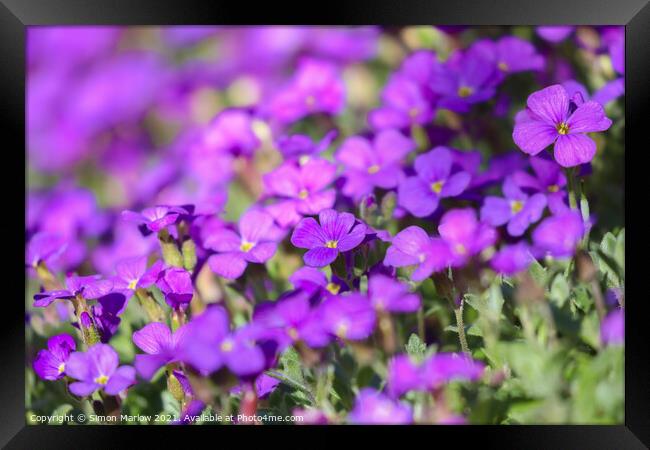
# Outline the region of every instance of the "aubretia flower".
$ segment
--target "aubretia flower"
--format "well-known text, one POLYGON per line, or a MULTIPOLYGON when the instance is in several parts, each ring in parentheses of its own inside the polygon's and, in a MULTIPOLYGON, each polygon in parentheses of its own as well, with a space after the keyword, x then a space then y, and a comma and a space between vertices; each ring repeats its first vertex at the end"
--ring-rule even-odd
POLYGON ((415 159, 414 166, 417 176, 408 178, 400 183, 398 191, 398 204, 403 207, 416 217, 425 217, 433 213, 437 208, 441 198, 457 196, 463 192, 469 184, 471 177, 469 173, 461 171, 452 174, 453 157, 451 151, 445 147, 437 147, 430 152, 420 155, 415 159))
POLYGON ((564 87, 560 85, 553 85, 531 94, 527 101, 528 108, 518 113, 515 119, 515 127, 513 133, 513 140, 521 150, 528 154, 535 155, 550 145, 554 143, 554 158, 562 167, 571 167, 591 161, 596 153, 596 143, 584 133, 608 130, 612 122, 605 115, 602 105, 594 101, 588 101, 580 105, 574 110, 570 107, 570 99, 564 87))
POLYGON ((615 100, 624 94, 625 88, 624 78, 619 78, 607 82, 590 97, 590 96, 586 88, 580 83, 574 80, 568 80, 562 83, 562 85, 566 90, 571 100, 576 106, 580 106, 586 101, 592 100, 605 106, 610 102, 615 100))
POLYGON ((540 26, 536 28, 537 34, 543 39, 549 42, 554 43, 558 43, 565 40, 573 32, 574 28, 573 26, 540 26))
POLYGON ((298 65, 297 71, 290 83, 273 98, 268 106, 268 115, 281 123, 290 123, 300 119, 305 116, 316 113, 338 114, 345 105, 345 86, 338 69, 335 65, 323 60, 311 59, 304 59, 298 65))
POLYGON ((380 311, 403 312, 415 312, 420 306, 420 299, 418 295, 410 293, 407 286, 393 278, 381 274, 377 274, 370 277, 368 284, 368 295, 374 308, 380 311))
POLYGON ((347 290, 345 282, 339 279, 336 275, 332 275, 330 282, 321 270, 307 266, 303 266, 291 275, 288 279, 296 289, 302 290, 310 294, 318 294, 317 297, 336 295, 347 290))
POLYGON ((418 266, 412 274, 410 278, 414 281, 420 281, 426 279, 434 272, 440 271, 448 266, 452 255, 448 248, 447 244, 439 238, 430 238, 425 231, 419 227, 415 226, 410 226, 398 233, 392 240, 392 244, 388 249, 383 263, 388 266, 400 267, 409 266, 418 266))
POLYGON ((364 295, 356 293, 336 296, 326 299, 319 308, 320 316, 323 329, 332 335, 347 340, 361 340, 370 336, 374 330, 376 318, 372 303, 364 295))
POLYGON ((170 267, 159 273, 156 285, 164 295, 167 303, 171 308, 178 309, 190 303, 192 299, 194 291, 190 273, 186 269, 175 267, 170 267))
POLYGON ((566 210, 566 211, 547 218, 534 230, 532 236, 535 246, 554 257, 563 258, 569 257, 573 254, 578 243, 583 236, 585 231, 585 227, 580 213, 575 210, 566 210))
POLYGON ((455 51, 444 64, 435 66, 432 76, 431 89, 440 96, 437 106, 459 112, 466 112, 472 104, 483 102, 494 96, 495 92, 495 66, 480 52, 471 48, 464 52, 455 51))
POLYGON ((346 183, 343 189, 343 193, 353 198, 358 199, 372 192, 375 187, 386 189, 395 188, 403 174, 401 167, 401 161, 410 151, 414 150, 416 146, 414 142, 397 131, 393 130, 386 130, 378 133, 372 143, 366 138, 355 136, 346 139, 334 157, 345 166, 345 173, 346 183))
POLYGON ((479 41, 473 44, 472 48, 483 55, 486 59, 492 62, 497 68, 497 78, 501 79, 508 74, 531 70, 541 70, 544 66, 544 58, 536 52, 535 47, 529 42, 514 36, 505 36, 495 42, 490 40, 485 40, 479 41))
POLYGON ((285 163, 273 171, 263 176, 266 196, 275 197, 277 201, 265 208, 281 226, 285 227, 294 225, 305 215, 318 214, 322 209, 330 208, 334 205, 336 194, 334 189, 328 188, 336 176, 336 165, 322 158, 310 158, 307 162, 300 166, 290 162, 285 163))
POLYGON ((336 130, 331 130, 323 136, 319 142, 315 142, 307 135, 298 134, 283 136, 277 139, 276 145, 286 160, 297 159, 301 165, 305 164, 311 157, 319 155, 326 150, 338 134, 336 130))
POLYGON ((535 194, 529 197, 516 185, 512 177, 508 177, 503 185, 503 191, 505 198, 490 196, 486 197, 480 212, 482 220, 494 226, 500 226, 507 223, 507 231, 512 236, 519 236, 523 235, 529 226, 533 223, 537 222, 541 217, 547 204, 545 195, 540 193, 535 194))
POLYGON ((236 375, 245 376, 253 375, 263 371, 265 364, 265 356, 262 350, 255 344, 255 339, 251 334, 252 328, 237 329, 234 333, 230 333, 229 319, 225 310, 219 306, 213 306, 208 308, 200 315, 194 318, 187 326, 186 334, 179 349, 179 359, 193 366, 200 371, 206 374, 216 371, 225 366, 236 375))
POLYGON ((140 230, 145 234, 152 232, 158 232, 178 222, 184 216, 193 214, 194 207, 190 205, 186 206, 166 206, 162 205, 144 209, 141 214, 131 211, 122 211, 122 217, 123 219, 140 225, 140 230))
POLYGON ((119 261, 115 267, 116 274, 112 279, 115 289, 122 289, 130 291, 147 288, 155 283, 164 265, 162 261, 158 260, 147 270, 147 256, 140 256, 142 257, 129 258, 119 261))
POLYGON ((70 392, 78 396, 89 396, 99 389, 103 389, 106 394, 114 396, 135 383, 135 369, 130 366, 124 366, 118 367, 119 363, 118 353, 110 345, 98 343, 92 346, 85 352, 75 352, 71 354, 66 364, 66 375, 79 381, 74 382, 69 385, 70 392))
POLYGON ((564 196, 563 188, 566 186, 567 181, 562 169, 558 164, 545 154, 538 156, 533 156, 529 158, 530 165, 534 172, 534 176, 523 170, 517 170, 512 175, 512 180, 518 188, 523 190, 542 193, 546 195, 549 205, 553 202, 552 198, 564 196))
POLYGON ((99 275, 83 276, 72 275, 66 278, 65 285, 67 289, 61 290, 46 291, 34 295, 33 307, 45 307, 58 299, 65 299, 69 300, 79 295, 86 299, 95 299, 109 293, 113 288, 113 282, 104 279, 99 275))
MULTIPOLYGON (((98 298, 96 303, 90 307, 92 318, 88 317, 94 324, 100 336, 101 342, 107 343, 110 339, 117 331, 121 320, 119 317, 125 310, 128 303, 128 299, 126 295, 119 291, 115 291, 98 298)), ((83 322, 84 317, 82 312, 81 321, 82 328, 86 326, 83 322)))
POLYGON ((65 334, 61 334, 49 338, 47 342, 47 349, 43 349, 38 352, 33 362, 34 372, 41 378, 47 380, 56 380, 62 378, 66 375, 66 363, 71 353, 76 350, 76 344, 72 336, 65 334))
POLYGON ((453 256, 451 266, 460 266, 464 265, 470 256, 478 254, 484 249, 495 243, 496 239, 496 230, 487 224, 478 221, 474 210, 469 208, 457 209, 448 211, 441 219, 438 229, 441 237, 448 245, 453 256))
POLYGON ((274 240, 273 231, 273 218, 268 214, 259 210, 251 210, 241 216, 238 224, 239 234, 227 228, 218 229, 205 238, 204 247, 218 252, 208 258, 208 263, 212 271, 225 278, 235 279, 241 276, 249 263, 264 263, 272 257, 277 248, 277 244, 274 240))
POLYGON ((42 262, 49 267, 51 263, 56 261, 67 248, 69 241, 59 234, 44 232, 38 232, 29 241, 26 251, 26 265, 35 268, 42 262))
POLYGON ((513 275, 527 269, 534 259, 529 246, 524 242, 520 242, 515 244, 502 247, 490 260, 491 267, 497 272, 506 275, 513 275))
POLYGON ((339 213, 331 209, 320 211, 319 216, 320 225, 315 219, 310 217, 302 219, 295 228, 291 237, 291 243, 296 247, 308 249, 303 258, 306 264, 313 267, 323 267, 333 262, 340 252, 347 252, 357 247, 365 239, 367 226, 362 223, 358 223, 353 215, 349 213, 339 213))
POLYGON ((278 343, 278 350, 281 351, 295 342, 302 341, 306 343, 311 347, 321 347, 330 342, 331 338, 323 328, 321 318, 317 309, 312 309, 309 300, 309 294, 301 291, 272 302, 260 305, 256 308, 253 318, 254 322, 262 328, 261 335, 270 338, 278 343))
POLYGON ((600 329, 600 339, 603 345, 613 346, 618 345, 623 345, 625 337, 624 322, 624 311, 622 308, 618 308, 607 315, 602 321, 600 329))
POLYGON ((202 143, 214 151, 229 152, 235 156, 242 155, 250 156, 256 148, 260 146, 260 141, 253 130, 251 117, 245 111, 230 109, 221 112, 217 115, 204 132, 202 136, 202 143))
POLYGON ((177 356, 178 348, 182 345, 187 330, 187 326, 183 326, 172 333, 167 325, 158 322, 148 324, 140 330, 133 333, 133 341, 136 346, 147 354, 143 354, 136 355, 134 364, 137 371, 143 378, 150 379, 160 367, 171 362, 177 361, 177 356))
POLYGON ((383 394, 371 388, 364 388, 359 393, 355 402, 355 405, 348 417, 348 421, 353 424, 392 425, 402 425, 412 423, 413 419, 412 410, 407 404, 394 400, 383 394))

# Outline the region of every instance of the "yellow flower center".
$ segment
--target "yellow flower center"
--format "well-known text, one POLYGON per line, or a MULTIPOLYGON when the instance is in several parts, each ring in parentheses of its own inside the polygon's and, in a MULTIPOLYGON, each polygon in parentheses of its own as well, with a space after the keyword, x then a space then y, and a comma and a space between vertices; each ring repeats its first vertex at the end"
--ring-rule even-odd
POLYGON ((561 122, 561 123, 557 125, 557 130, 560 135, 564 135, 568 134, 569 131, 569 127, 567 123, 563 122, 561 122))
POLYGON ((343 323, 340 323, 337 328, 336 330, 336 334, 339 338, 343 339, 345 338, 347 334, 348 328, 347 324, 343 323))
POLYGON ((506 72, 509 70, 509 66, 503 61, 498 63, 498 67, 501 71, 506 72))
POLYGON ((424 254, 419 254, 418 257, 419 262, 421 263, 425 261, 426 257, 426 255, 424 254))
POLYGON ((294 327, 290 327, 287 331, 287 333, 291 339, 295 341, 296 340, 298 339, 298 330, 294 327))
POLYGON ((220 348, 222 352, 229 352, 233 350, 233 344, 231 340, 229 339, 222 341, 220 348))
POLYGON ((326 242, 325 247, 334 249, 338 247, 337 246, 338 242, 334 240, 330 240, 326 242))
POLYGON ((128 287, 129 289, 134 290, 136 288, 138 280, 136 279, 137 280, 132 280, 128 285, 128 287))
POLYGON ((303 200, 307 198, 309 195, 308 191, 305 189, 303 189, 299 192, 298 197, 303 200))
POLYGON ((560 188, 559 187, 557 184, 553 184, 548 187, 548 191, 552 193, 558 192, 560 188))
POLYGON ((64 372, 65 368, 65 363, 62 362, 58 367, 58 373, 60 374, 64 372))
POLYGON ((466 247, 462 244, 459 243, 454 246, 454 249, 457 254, 463 255, 467 253, 467 251, 466 247))
POLYGON ((373 174, 377 173, 380 169, 379 165, 375 164, 371 166, 370 166, 367 171, 369 174, 373 174))
POLYGON ((523 209, 523 202, 516 200, 511 202, 511 212, 515 214, 519 212, 523 209))
POLYGON ((444 183, 443 179, 439 181, 437 181, 431 184, 431 189, 434 193, 439 194, 442 190, 444 183))
POLYGON ((254 244, 250 242, 244 241, 243 241, 240 246, 240 250, 244 252, 249 252, 254 246, 254 244))
POLYGON ((104 375, 100 375, 99 377, 95 378, 94 382, 95 381, 98 384, 102 385, 106 385, 108 380, 108 376, 104 375))
POLYGON ((335 295, 340 291, 340 285, 339 285, 335 283, 331 282, 327 284, 326 289, 328 291, 332 294, 335 295))
POLYGON ((466 86, 462 86, 458 88, 458 95, 459 97, 464 98, 468 97, 473 94, 473 88, 466 86))
POLYGON ((299 158, 299 163, 301 166, 306 164, 310 160, 310 156, 308 155, 304 155, 299 158))
POLYGON ((419 114, 419 109, 414 107, 409 110, 408 114, 410 118, 414 118, 418 116, 419 114))

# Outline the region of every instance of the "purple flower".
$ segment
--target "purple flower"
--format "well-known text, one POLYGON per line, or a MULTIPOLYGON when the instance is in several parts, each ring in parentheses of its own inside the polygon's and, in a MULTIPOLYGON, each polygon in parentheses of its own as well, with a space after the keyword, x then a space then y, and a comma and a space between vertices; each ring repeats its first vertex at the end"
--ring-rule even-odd
POLYGON ((433 111, 431 102, 424 94, 421 87, 413 80, 401 74, 397 73, 392 76, 382 92, 382 100, 383 106, 370 112, 368 120, 372 127, 378 130, 390 128, 405 128, 413 124, 424 124, 429 122, 433 116, 433 111))
POLYGON ((241 217, 238 224, 239 234, 227 228, 218 229, 209 235, 203 243, 206 248, 216 251, 217 253, 209 257, 208 263, 212 271, 225 278, 235 279, 241 276, 249 263, 264 263, 270 259, 276 251, 277 247, 273 234, 274 229, 273 218, 268 214, 260 210, 250 210, 241 217))
POLYGON ((216 152, 227 152, 236 156, 243 155, 250 156, 253 152, 261 144, 253 130, 251 117, 246 112, 232 109, 220 112, 203 133, 202 137, 204 145, 216 152))
POLYGON ((69 241, 59 234, 44 232, 38 232, 29 241, 26 251, 26 265, 35 268, 39 263, 43 262, 48 267, 59 258, 66 249, 69 241))
POLYGON ((291 243, 296 247, 308 249, 303 258, 306 264, 313 267, 323 267, 333 262, 340 252, 347 252, 358 246, 365 239, 367 226, 362 223, 358 223, 353 215, 349 213, 338 213, 334 210, 328 209, 320 212, 319 217, 320 225, 315 219, 310 217, 302 219, 295 228, 291 237, 291 243))
MULTIPOLYGON (((270 376, 263 373, 255 379, 255 389, 258 399, 264 399, 268 397, 277 387, 281 382, 279 379, 270 376)), ((242 387, 244 383, 240 384, 240 385, 233 387, 230 391, 231 394, 238 395, 242 393, 242 387)))
POLYGON ((440 271, 447 267, 450 261, 451 254, 446 243, 440 239, 429 237, 424 230, 416 226, 410 226, 398 233, 392 240, 392 244, 388 249, 383 263, 388 266, 400 267, 417 265, 418 266, 412 274, 410 278, 414 281, 420 281, 426 279, 434 272, 440 271))
POLYGON ((554 257, 561 258, 569 257, 573 254, 578 243, 583 236, 585 231, 585 226, 579 212, 574 210, 566 210, 566 211, 547 218, 534 230, 532 236, 535 246, 554 257))
POLYGON ((520 242, 515 244, 502 247, 490 260, 490 265, 496 272, 507 275, 513 275, 527 269, 534 259, 529 246, 524 242, 520 242))
POLYGON ((537 34, 543 39, 549 42, 554 43, 558 43, 566 39, 573 32, 574 28, 573 26, 540 26, 536 28, 537 34))
POLYGON ((159 273, 156 285, 164 295, 167 303, 171 308, 178 309, 185 305, 189 304, 192 299, 194 292, 191 275, 188 271, 182 268, 170 267, 159 273))
POLYGON ((500 226, 507 223, 507 231, 512 236, 519 236, 523 235, 530 225, 536 222, 541 218, 547 203, 545 195, 540 193, 535 194, 529 197, 516 185, 512 177, 507 177, 502 187, 505 198, 490 196, 486 197, 480 212, 481 220, 493 226, 500 226))
POLYGON ((122 211, 122 219, 139 224, 141 231, 148 230, 148 232, 157 232, 170 226, 178 222, 183 216, 192 214, 193 210, 193 206, 187 206, 177 207, 161 205, 144 209, 141 214, 131 211, 122 211))
POLYGON ((115 289, 121 289, 131 291, 131 295, 136 289, 147 288, 155 283, 164 265, 162 261, 158 260, 147 270, 147 256, 140 257, 129 258, 119 261, 115 267, 116 275, 112 278, 115 289))
POLYGON ((608 130, 612 122, 605 115, 602 105, 594 101, 589 101, 579 105, 573 112, 570 106, 569 97, 564 87, 560 85, 553 85, 531 94, 527 101, 527 109, 517 114, 513 134, 513 140, 521 150, 528 154, 535 155, 550 145, 554 143, 554 158, 562 167, 571 167, 591 161, 596 153, 596 143, 584 133, 608 130))
POLYGON ((38 352, 33 362, 33 368, 35 373, 41 378, 47 380, 55 380, 63 378, 66 374, 66 363, 71 353, 76 350, 76 344, 72 336, 65 334, 61 334, 49 338, 47 342, 48 349, 43 349, 38 352))
POLYGON ((448 244, 453 256, 451 265, 456 266, 463 266, 471 256, 479 253, 488 246, 493 245, 496 240, 497 235, 495 229, 484 223, 478 221, 474 210, 469 208, 457 209, 448 211, 441 219, 438 230, 443 240, 448 244))
POLYGON ((297 71, 288 86, 275 95, 268 106, 268 115, 281 123, 290 123, 300 119, 305 116, 316 113, 338 114, 345 105, 345 86, 336 66, 323 60, 309 59, 304 59, 298 65, 297 71))
POLYGON ((86 299, 95 299, 107 294, 113 289, 113 285, 112 281, 102 279, 101 275, 83 276, 72 275, 66 278, 65 284, 67 289, 42 292, 34 295, 33 307, 45 307, 49 305, 57 299, 71 299, 79 295, 86 299))
MULTIPOLYGON (((117 331, 121 320, 118 316, 124 312, 128 303, 128 298, 123 292, 115 291, 98 298, 96 304, 92 305, 90 309, 93 317, 87 317, 88 321, 92 321, 100 335, 101 342, 107 343, 110 339, 117 331)), ((82 326, 87 327, 84 323, 84 315, 80 317, 82 326)))
POLYGON ((331 130, 330 132, 326 133, 318 143, 314 142, 310 136, 298 134, 287 136, 282 136, 277 139, 276 145, 286 160, 290 160, 297 159, 302 166, 312 157, 319 155, 326 150, 339 133, 335 130, 331 130))
POLYGON ((417 176, 408 178, 400 183, 398 191, 398 204, 403 207, 416 217, 425 217, 433 213, 437 208, 441 198, 459 196, 467 187, 471 179, 470 174, 463 171, 452 173, 453 157, 451 151, 445 147, 437 147, 430 152, 420 155, 415 159, 414 166, 417 176))
POLYGON ((505 36, 495 42, 490 40, 482 40, 477 42, 472 46, 473 50, 478 52, 498 68, 497 78, 502 79, 508 74, 531 70, 541 70, 544 66, 544 58, 536 52, 535 47, 529 42, 514 36, 505 36))
POLYGON ((464 52, 456 51, 449 58, 445 64, 435 66, 432 76, 431 89, 440 96, 437 106, 459 112, 465 112, 469 110, 470 105, 485 101, 494 96, 495 92, 495 65, 484 56, 480 51, 471 48, 464 52))
POLYGON ((381 274, 377 274, 370 277, 368 284, 368 295, 374 308, 381 311, 402 312, 412 312, 417 310, 420 306, 421 301, 418 295, 410 293, 407 286, 393 278, 381 274))
POLYGON ((266 195, 276 197, 277 201, 266 208, 280 226, 285 227, 294 225, 305 215, 312 215, 317 214, 324 209, 330 208, 334 205, 336 194, 334 189, 327 189, 336 176, 336 165, 322 158, 310 158, 305 164, 298 166, 291 162, 285 163, 273 171, 264 175, 263 179, 266 195))
POLYGON ((376 317, 373 305, 367 297, 361 294, 355 293, 337 296, 326 299, 319 307, 320 318, 323 329, 332 335, 345 340, 363 340, 371 335, 375 327, 376 317))
POLYGON ((336 154, 336 159, 345 166, 345 173, 346 183, 343 189, 343 193, 353 198, 358 199, 372 192, 375 187, 390 189, 396 187, 402 176, 401 162, 406 155, 416 147, 414 142, 397 131, 393 130, 386 130, 378 133, 372 143, 366 138, 355 136, 346 139, 336 154))
POLYGON ((78 396, 89 396, 99 389, 103 389, 106 394, 115 395, 135 383, 135 369, 130 366, 124 366, 118 367, 119 363, 118 353, 109 345, 100 343, 92 346, 85 352, 75 352, 71 354, 66 364, 66 375, 79 381, 70 384, 69 388, 72 393, 78 396))
POLYGON ((603 32, 603 41, 605 41, 609 51, 613 67, 619 74, 623 75, 625 72, 625 31, 623 27, 612 27, 603 32))
POLYGON ((136 355, 134 364, 137 371, 143 378, 151 379, 157 370, 164 365, 177 360, 178 349, 183 345, 183 340, 186 334, 187 326, 183 326, 172 333, 167 325, 162 323, 155 322, 148 324, 140 330, 133 333, 133 341, 136 346, 147 354, 143 354, 136 355))
POLYGON ((343 292, 347 289, 344 282, 334 275, 332 275, 332 282, 328 281, 327 277, 321 270, 307 266, 303 266, 291 275, 288 279, 296 289, 302 290, 310 294, 315 294, 318 299, 329 296, 339 294, 339 292, 343 292))
POLYGON ((270 302, 257 307, 253 317, 254 323, 261 327, 261 334, 273 340, 278 343, 278 351, 282 351, 287 347, 298 341, 303 341, 311 347, 322 347, 331 341, 330 337, 323 328, 319 309, 312 309, 309 300, 309 294, 304 292, 298 292, 273 302, 270 302))
POLYGON ((413 53, 406 58, 398 71, 391 76, 381 95, 382 106, 370 112, 368 118, 369 122, 374 129, 407 128, 414 124, 426 124, 432 120, 436 97, 430 87, 431 77, 434 68, 438 63, 434 52, 421 50, 413 53))
POLYGON ((586 88, 581 84, 574 80, 568 80, 562 83, 562 85, 565 89, 571 100, 576 106, 582 105, 585 101, 592 100, 597 102, 604 106, 623 95, 625 90, 624 78, 619 78, 608 82, 604 85, 590 97, 586 88))
POLYGON ((622 308, 618 308, 607 315, 602 321, 600 331, 600 338, 603 345, 613 346, 614 345, 623 345, 625 340, 624 319, 624 311, 622 308))
POLYGON ((348 416, 348 421, 353 424, 392 425, 403 425, 412 423, 413 419, 413 415, 410 406, 395 400, 371 388, 363 388, 358 395, 354 407, 348 416))
POLYGON ((422 390, 423 382, 421 365, 414 362, 408 354, 402 354, 394 357, 388 362, 387 385, 387 390, 390 395, 394 397, 398 397, 410 391, 417 390, 422 390))
POLYGON ((192 320, 187 326, 186 334, 179 349, 179 359, 191 365, 205 374, 216 371, 225 366, 233 373, 240 376, 249 376, 258 374, 264 369, 266 361, 262 349, 256 345, 254 331, 251 326, 241 328, 232 333, 230 331, 228 315, 221 306, 213 306, 206 309, 203 313, 192 320))

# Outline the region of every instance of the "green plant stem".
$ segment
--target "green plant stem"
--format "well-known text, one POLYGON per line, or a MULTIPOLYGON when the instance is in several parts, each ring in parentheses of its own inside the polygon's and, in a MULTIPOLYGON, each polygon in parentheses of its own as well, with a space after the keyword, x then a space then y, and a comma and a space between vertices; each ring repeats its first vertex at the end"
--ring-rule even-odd
POLYGON ((568 168, 564 170, 567 179, 568 187, 569 205, 571 209, 576 210, 578 209, 577 200, 576 183, 575 172, 575 168, 568 168))
POLYGON ((470 353, 466 338, 464 327, 463 314, 463 309, 464 301, 461 297, 461 302, 459 307, 454 310, 456 318, 457 328, 460 343, 462 351, 467 354, 470 353))

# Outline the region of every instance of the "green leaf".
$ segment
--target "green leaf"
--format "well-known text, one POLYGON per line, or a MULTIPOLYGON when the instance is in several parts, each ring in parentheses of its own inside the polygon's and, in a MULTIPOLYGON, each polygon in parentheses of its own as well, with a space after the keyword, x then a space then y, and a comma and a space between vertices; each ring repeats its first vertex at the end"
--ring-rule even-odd
POLYGON ((302 363, 299 355, 297 351, 292 347, 288 347, 285 351, 280 358, 280 363, 283 368, 285 373, 292 379, 300 383, 304 383, 304 378, 302 370, 302 363))
POLYGON ((415 357, 419 359, 423 357, 426 351, 426 344, 422 342, 422 341, 418 335, 413 333, 411 334, 407 343, 405 347, 408 354, 415 357))
POLYGON ((547 275, 546 270, 537 260, 534 260, 530 266, 529 272, 533 278, 540 286, 544 286, 546 283, 546 279, 547 275))
POLYGON ((550 299, 561 308, 566 302, 570 295, 570 287, 565 277, 560 273, 555 276, 551 285, 550 292, 550 299))

